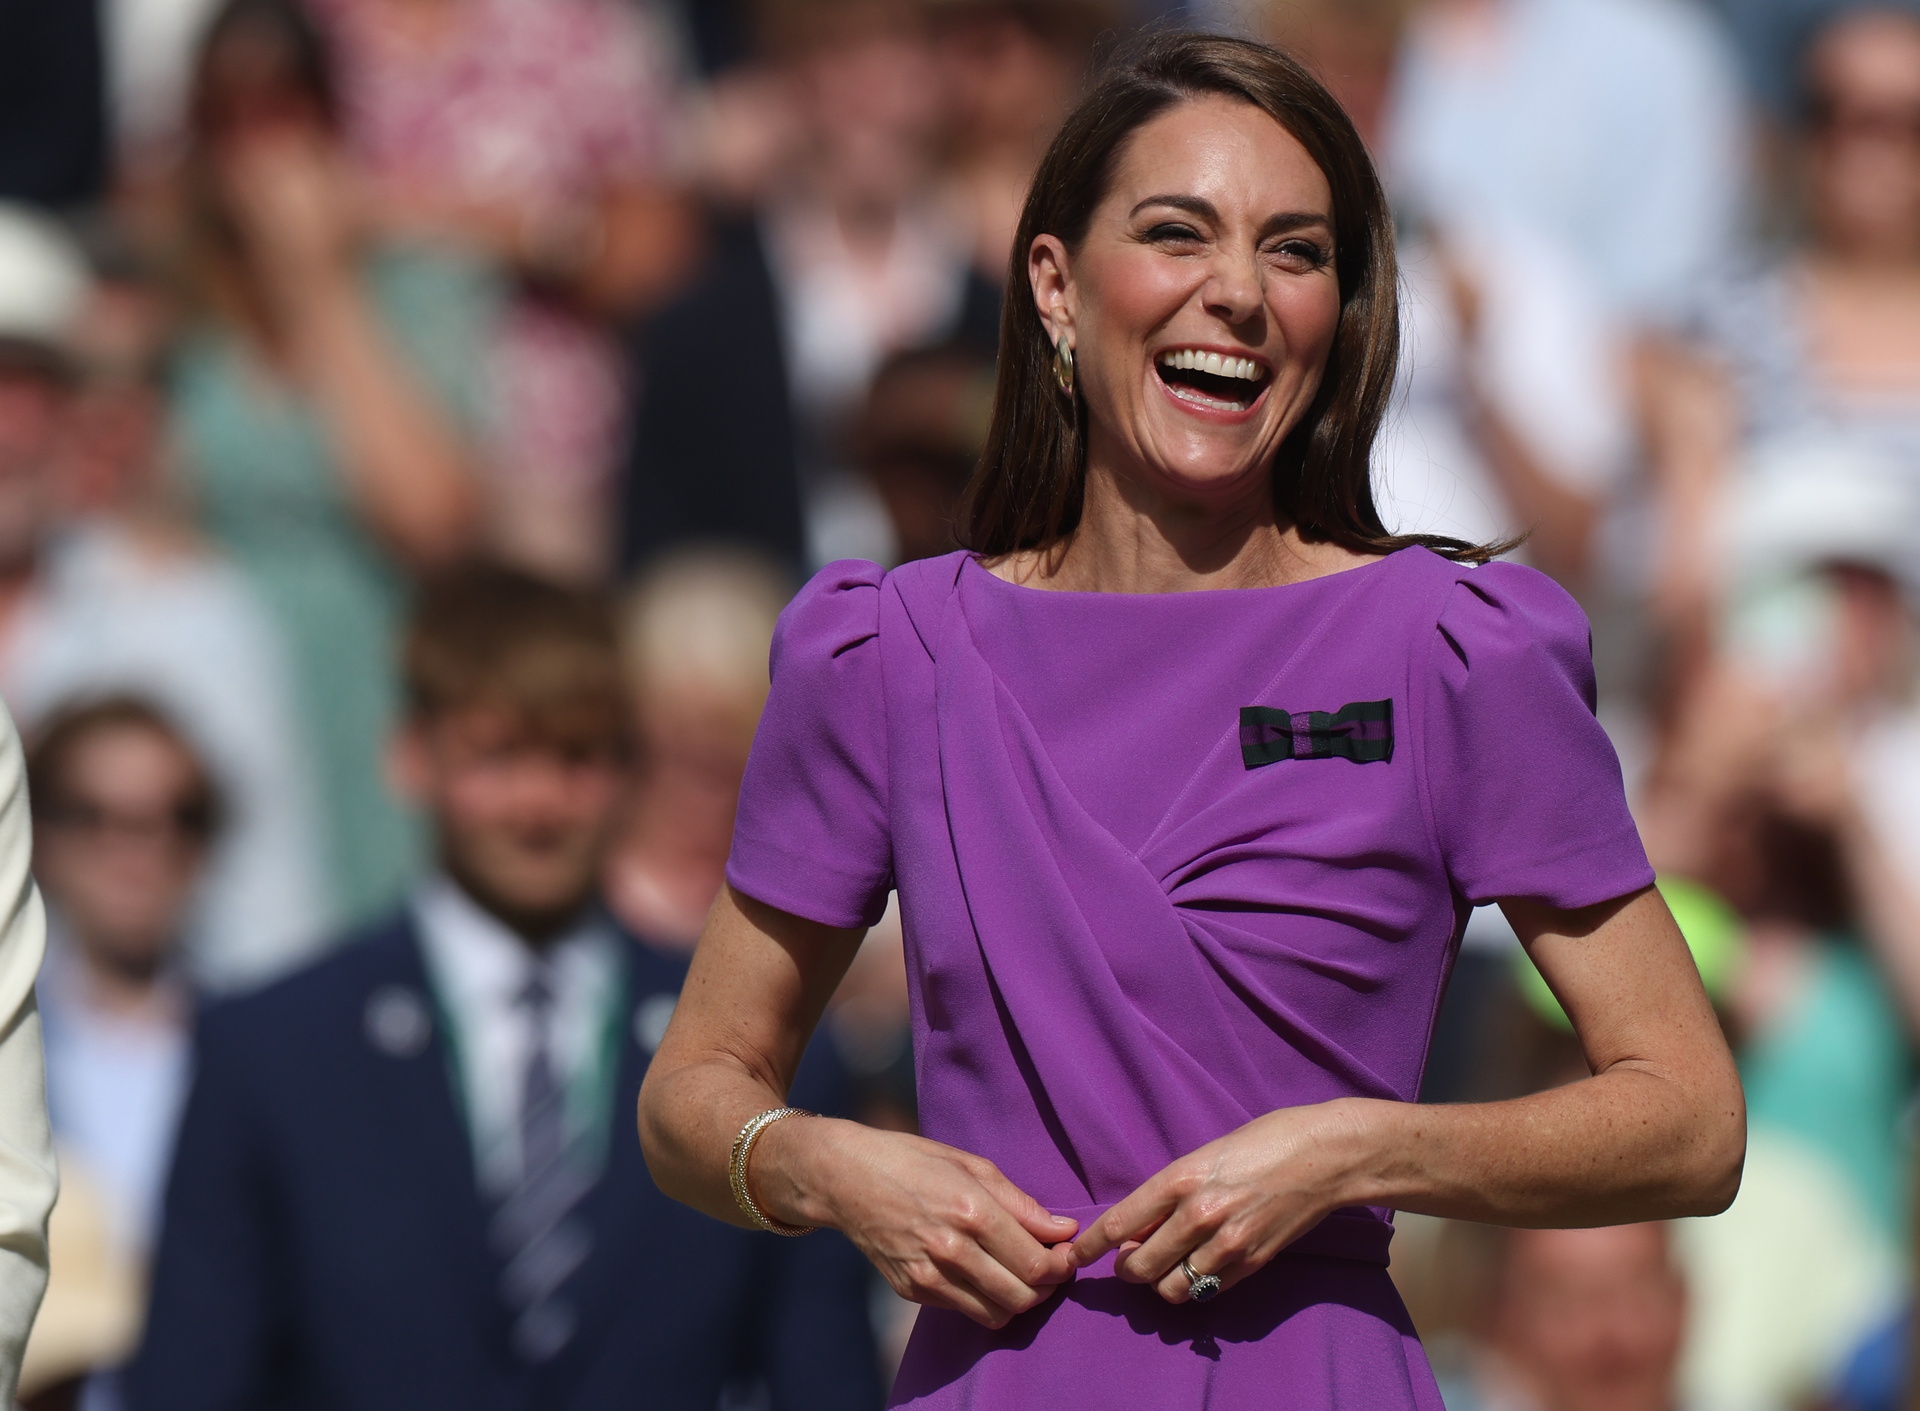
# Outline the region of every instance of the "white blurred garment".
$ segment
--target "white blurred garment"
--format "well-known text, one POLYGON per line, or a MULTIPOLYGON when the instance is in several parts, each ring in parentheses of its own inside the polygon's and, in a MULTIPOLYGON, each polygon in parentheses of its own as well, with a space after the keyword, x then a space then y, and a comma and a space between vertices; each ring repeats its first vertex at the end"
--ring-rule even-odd
POLYGON ((1859 1342, 1893 1310, 1900 1295, 1899 1260, 1861 1214, 1844 1178, 1821 1154, 1787 1135, 1758 1126, 1749 1132, 1742 1186, 1733 1205, 1719 1216, 1674 1222, 1675 1248, 1686 1276, 1689 1294, 1689 1329, 1680 1376, 1687 1403, 1704 1411, 1788 1411, 1815 1401, 1859 1342))
POLYGON ((46 1286, 48 1265, 47 1223, 57 1192, 56 1165, 46 1107, 41 1031, 34 986, 47 943, 44 910, 30 873, 31 829, 22 752, 10 716, 0 708, 0 1405, 12 1405, 27 1336, 46 1286))
POLYGON ((101 13, 111 119, 121 149, 143 155, 164 150, 182 139, 191 73, 203 35, 220 7, 220 0, 105 0, 101 13))
POLYGON ((569 1096, 569 1113, 576 1128, 596 1127, 604 1117, 604 1104, 595 1100, 606 1056, 606 1026, 622 992, 619 942, 607 921, 592 915, 538 953, 449 879, 438 875, 417 888, 411 906, 433 990, 453 1032, 459 1083, 481 1190, 497 1198, 522 1178, 521 1127, 525 1076, 537 1032, 521 997, 538 975, 552 991, 548 1059, 569 1096))
POLYGON ((169 715, 206 760, 227 800, 228 816, 192 932, 189 960, 198 980, 218 990, 264 981, 310 955, 326 933, 319 869, 319 845, 309 766, 300 746, 284 655, 275 629, 238 575, 211 556, 154 556, 108 525, 72 531, 51 547, 38 582, 0 653, 0 687, 26 730, 67 701, 122 692, 139 694, 169 715))
POLYGON ((1727 46, 1704 11, 1677 0, 1493 0, 1481 22, 1462 6, 1432 7, 1415 17, 1409 35, 1387 129, 1385 166, 1398 203, 1439 222, 1493 220, 1536 228, 1575 254, 1609 309, 1628 319, 1662 322, 1681 318, 1700 280, 1726 267, 1737 234, 1749 163, 1739 85, 1727 46))
POLYGON ((1611 494, 1628 463, 1630 424, 1609 320, 1571 260, 1543 239, 1512 229, 1464 229, 1448 235, 1448 250, 1476 291, 1479 332, 1469 350, 1439 249, 1426 239, 1406 240, 1400 249, 1402 346, 1392 406, 1374 451, 1374 494, 1383 521, 1391 532, 1440 534, 1479 544, 1524 530, 1470 431, 1466 377, 1470 371, 1491 407, 1552 477, 1602 503, 1611 494))

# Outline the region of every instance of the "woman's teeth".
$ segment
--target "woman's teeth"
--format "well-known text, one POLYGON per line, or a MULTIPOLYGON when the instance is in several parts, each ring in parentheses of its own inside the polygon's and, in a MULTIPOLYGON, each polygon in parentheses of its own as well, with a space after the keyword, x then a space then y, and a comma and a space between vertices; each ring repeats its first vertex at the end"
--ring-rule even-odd
POLYGON ((1195 406, 1218 410, 1240 411, 1249 408, 1259 397, 1269 371, 1253 359, 1195 349, 1170 349, 1157 356, 1158 370, 1162 383, 1172 395, 1195 406))
POLYGON ((1218 376, 1257 381, 1264 379, 1265 371, 1261 365, 1250 359, 1227 356, 1214 352, 1182 349, 1165 351, 1158 358, 1162 365, 1178 370, 1200 371, 1218 376))

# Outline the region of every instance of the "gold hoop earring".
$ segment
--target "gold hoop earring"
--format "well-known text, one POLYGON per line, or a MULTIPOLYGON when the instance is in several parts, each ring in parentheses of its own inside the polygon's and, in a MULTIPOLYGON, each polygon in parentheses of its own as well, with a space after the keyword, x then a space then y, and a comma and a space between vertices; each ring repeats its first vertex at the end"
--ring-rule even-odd
POLYGON ((1055 346, 1054 371, 1057 384, 1062 392, 1072 398, 1075 388, 1075 364, 1073 350, 1064 332, 1059 337, 1055 346))

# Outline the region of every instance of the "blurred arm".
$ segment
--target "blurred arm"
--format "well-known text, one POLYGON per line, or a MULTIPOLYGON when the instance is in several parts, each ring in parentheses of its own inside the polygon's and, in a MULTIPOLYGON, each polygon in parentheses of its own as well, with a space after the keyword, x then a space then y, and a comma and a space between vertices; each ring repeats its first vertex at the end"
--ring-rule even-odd
POLYGON ((375 533, 408 562, 427 567, 457 557, 470 543, 479 525, 481 502, 477 470, 451 419, 435 404, 417 373, 404 361, 380 322, 356 271, 344 261, 315 269, 286 287, 295 359, 328 427, 351 496, 375 533))
POLYGON ((337 153, 304 138, 259 137, 227 159, 240 224, 252 249, 292 367, 318 409, 340 464, 347 493, 371 527, 403 560, 426 567, 452 558, 469 546, 480 524, 480 483, 468 446, 382 324, 364 283, 352 198, 337 153))
POLYGON ((1633 353, 1633 385, 1660 519, 1654 567, 1654 607, 1674 641, 1673 657, 1682 662, 1708 659, 1717 585, 1713 578, 1719 557, 1715 525, 1738 438, 1738 416, 1732 384, 1724 369, 1699 352, 1670 339, 1643 338, 1633 353))

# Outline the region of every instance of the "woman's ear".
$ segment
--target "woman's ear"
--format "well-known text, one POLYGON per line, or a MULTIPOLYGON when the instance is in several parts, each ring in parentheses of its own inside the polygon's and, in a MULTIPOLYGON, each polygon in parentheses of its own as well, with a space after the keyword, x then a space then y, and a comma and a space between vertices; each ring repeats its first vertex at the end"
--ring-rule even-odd
POLYGON ((1051 342, 1057 343, 1064 333, 1070 346, 1075 342, 1074 322, 1076 295, 1071 273, 1069 253, 1061 240, 1051 235, 1043 234, 1035 237, 1029 251, 1028 264, 1029 280, 1036 306, 1051 342))

